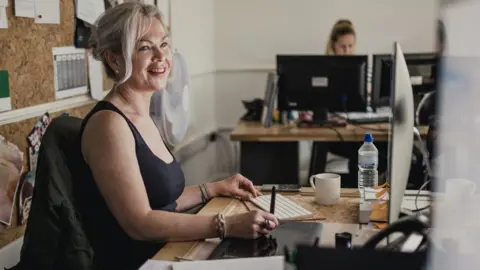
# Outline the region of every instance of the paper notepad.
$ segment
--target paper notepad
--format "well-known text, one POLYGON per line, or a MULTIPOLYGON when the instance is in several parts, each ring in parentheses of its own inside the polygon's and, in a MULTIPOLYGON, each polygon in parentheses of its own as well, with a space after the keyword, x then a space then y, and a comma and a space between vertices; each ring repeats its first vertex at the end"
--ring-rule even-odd
POLYGON ((173 264, 175 264, 175 262, 167 261, 149 260, 138 270, 170 270, 173 264))
POLYGON ((284 270, 284 256, 273 256, 271 257, 262 257, 248 258, 234 259, 212 260, 207 260, 176 263, 172 266, 172 270, 246 270, 284 270))

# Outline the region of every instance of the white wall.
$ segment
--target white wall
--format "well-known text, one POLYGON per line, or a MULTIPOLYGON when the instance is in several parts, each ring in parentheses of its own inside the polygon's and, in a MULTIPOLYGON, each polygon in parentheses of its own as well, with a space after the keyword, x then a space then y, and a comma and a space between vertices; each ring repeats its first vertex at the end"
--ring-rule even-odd
MULTIPOLYGON (((387 53, 392 51, 394 41, 400 41, 405 52, 419 52, 432 51, 434 47, 435 22, 437 11, 435 4, 436 0, 299 0, 201 0, 171 0, 171 15, 173 46, 185 56, 192 79, 191 114, 191 125, 185 142, 219 128, 231 128, 245 112, 241 100, 250 100, 256 98, 263 98, 267 71, 275 69, 275 55, 279 53, 306 53, 323 54, 327 38, 334 21, 340 18, 347 18, 353 21, 358 35, 357 54, 387 53)), ((190 158, 182 164, 187 178, 187 184, 196 184, 209 178, 212 173, 217 172, 222 165, 213 166, 212 163, 221 164, 224 158, 209 145, 194 158, 190 158)), ((198 150, 205 141, 203 137, 195 144, 183 148, 198 150)))
POLYGON ((304 53, 323 54, 328 36, 334 22, 340 18, 349 18, 354 24, 358 35, 357 54, 388 53, 392 51, 394 41, 399 41, 405 52, 422 52, 434 50, 435 20, 437 16, 436 0, 320 0, 241 0, 215 0, 215 64, 217 71, 216 80, 217 124, 222 127, 235 125, 239 118, 244 112, 240 99, 263 98, 267 71, 275 69, 275 55, 281 53, 304 53))
POLYGON ((215 129, 216 125, 215 120, 215 107, 212 101, 215 95, 214 77, 215 65, 214 60, 215 56, 214 45, 214 0, 208 0, 196 1, 194 0, 183 0, 179 1, 171 1, 171 27, 173 47, 181 53, 185 57, 191 78, 192 82, 190 104, 192 109, 191 112, 191 126, 190 134, 194 135, 207 129, 215 129), (212 105, 205 107, 204 103, 212 105))
POLYGON ((216 108, 214 102, 215 94, 214 31, 214 0, 204 0, 200 1, 194 0, 171 0, 171 30, 173 47, 179 51, 185 57, 191 78, 191 95, 190 100, 191 122, 185 142, 190 142, 186 147, 182 147, 180 155, 185 156, 193 155, 181 163, 186 177, 186 185, 198 184, 210 178, 216 171, 215 166, 216 154, 215 145, 205 145, 205 134, 216 130, 215 112, 216 108))

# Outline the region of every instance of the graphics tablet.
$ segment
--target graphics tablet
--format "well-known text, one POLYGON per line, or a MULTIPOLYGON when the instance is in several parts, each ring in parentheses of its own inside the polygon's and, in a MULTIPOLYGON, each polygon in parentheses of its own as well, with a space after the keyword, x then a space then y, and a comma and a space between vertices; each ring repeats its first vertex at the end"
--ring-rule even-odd
POLYGON ((297 245, 301 244, 308 245, 312 245, 317 237, 320 237, 323 224, 315 222, 301 222, 291 221, 282 223, 273 231, 269 235, 260 237, 255 240, 234 238, 225 238, 215 249, 208 258, 209 260, 220 259, 243 258, 273 256, 283 256, 285 248, 286 247, 291 251, 295 249, 297 245))

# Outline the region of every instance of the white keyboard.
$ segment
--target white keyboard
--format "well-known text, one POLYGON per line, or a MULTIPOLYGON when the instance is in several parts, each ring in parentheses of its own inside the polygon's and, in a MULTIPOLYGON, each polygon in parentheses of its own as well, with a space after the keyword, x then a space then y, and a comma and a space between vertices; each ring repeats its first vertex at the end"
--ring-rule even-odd
POLYGON ((392 112, 390 108, 388 107, 379 107, 376 112, 347 112, 349 113, 342 112, 338 112, 334 114, 339 115, 342 117, 347 118, 351 120, 364 119, 372 119, 388 117, 392 117, 392 112))
MULTIPOLYGON (((277 193, 275 201, 275 210, 274 215, 280 220, 293 219, 313 217, 313 213, 305 209, 295 202, 277 193)), ((271 195, 263 195, 251 199, 250 201, 263 210, 269 212, 270 210, 270 205, 271 195)))

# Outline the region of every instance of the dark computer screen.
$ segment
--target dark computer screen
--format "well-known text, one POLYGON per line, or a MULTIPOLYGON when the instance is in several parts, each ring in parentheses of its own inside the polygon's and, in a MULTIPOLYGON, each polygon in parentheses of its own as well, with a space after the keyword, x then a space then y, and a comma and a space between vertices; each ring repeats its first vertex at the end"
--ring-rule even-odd
POLYGON ((336 56, 314 55, 277 55, 276 59, 278 79, 278 106, 280 111, 292 110, 305 111, 310 110, 314 111, 324 109, 333 112, 356 111, 367 111, 366 95, 367 96, 366 88, 368 56, 336 56))
POLYGON ((386 269, 393 270, 401 270, 405 269, 414 270, 422 270, 426 269, 428 260, 426 251, 414 252, 411 253, 391 251, 378 249, 339 249, 323 247, 298 246, 295 261, 296 270, 315 270, 319 269, 340 270, 355 270, 359 269, 380 270, 386 269))
MULTIPOLYGON (((410 74, 414 95, 421 94, 436 90, 436 82, 438 58, 437 54, 431 53, 412 53, 408 54, 404 54, 410 74)), ((373 56, 373 76, 372 99, 374 106, 384 106, 389 104, 392 79, 392 54, 378 54, 373 56)))

